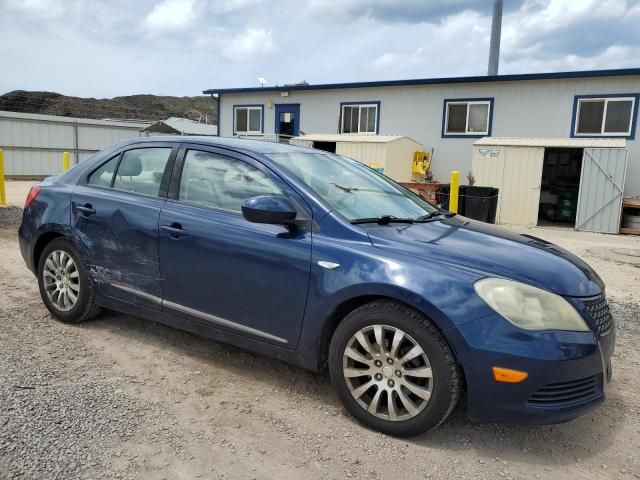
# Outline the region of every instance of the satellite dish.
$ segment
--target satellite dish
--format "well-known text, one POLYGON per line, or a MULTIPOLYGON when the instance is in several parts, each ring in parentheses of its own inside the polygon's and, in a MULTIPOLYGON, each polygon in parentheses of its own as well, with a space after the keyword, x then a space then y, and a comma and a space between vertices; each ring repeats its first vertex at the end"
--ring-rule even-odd
POLYGON ((257 80, 259 84, 263 87, 267 82, 267 80, 263 77, 258 77, 257 80))

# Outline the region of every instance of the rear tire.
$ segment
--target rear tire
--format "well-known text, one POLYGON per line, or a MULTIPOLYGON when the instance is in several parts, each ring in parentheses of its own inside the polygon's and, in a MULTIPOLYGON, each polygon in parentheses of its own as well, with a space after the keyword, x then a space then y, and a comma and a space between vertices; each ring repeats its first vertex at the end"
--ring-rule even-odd
POLYGON ((77 323, 94 317, 100 313, 100 308, 94 303, 95 291, 86 269, 80 259, 80 255, 70 242, 63 238, 56 238, 45 246, 38 263, 38 282, 41 296, 45 305, 55 318, 66 323, 77 323))
POLYGON ((459 370, 453 353, 447 342, 430 320, 416 311, 399 303, 385 300, 380 300, 363 305, 352 312, 341 322, 332 337, 329 354, 329 368, 332 381, 344 405, 353 416, 367 427, 398 437, 414 436, 435 428, 445 420, 457 404, 461 390, 459 370))

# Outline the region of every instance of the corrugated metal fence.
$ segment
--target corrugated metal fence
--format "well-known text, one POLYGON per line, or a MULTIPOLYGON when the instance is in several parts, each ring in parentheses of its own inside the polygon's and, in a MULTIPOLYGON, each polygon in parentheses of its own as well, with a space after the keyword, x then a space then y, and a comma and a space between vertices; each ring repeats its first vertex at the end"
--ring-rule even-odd
POLYGON ((71 154, 72 165, 77 163, 108 146, 129 138, 142 136, 141 130, 150 124, 78 118, 0 111, 0 148, 4 149, 5 163, 5 176, 45 176, 60 173, 62 169, 62 153, 68 150, 71 154))

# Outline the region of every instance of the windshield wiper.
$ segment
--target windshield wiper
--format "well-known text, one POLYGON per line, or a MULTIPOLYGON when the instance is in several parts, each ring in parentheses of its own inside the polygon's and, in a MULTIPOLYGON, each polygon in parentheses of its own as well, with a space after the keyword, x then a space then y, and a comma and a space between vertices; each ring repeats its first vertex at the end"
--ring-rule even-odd
POLYGON ((457 214, 452 212, 444 210, 437 210, 435 211, 420 217, 418 217, 417 221, 424 221, 429 220, 437 216, 443 216, 449 218, 454 216, 457 214))
POLYGON ((355 219, 350 221, 351 224, 357 224, 376 223, 380 225, 387 225, 391 223, 419 223, 423 221, 419 219, 407 218, 400 218, 389 215, 382 215, 384 216, 364 218, 355 219))

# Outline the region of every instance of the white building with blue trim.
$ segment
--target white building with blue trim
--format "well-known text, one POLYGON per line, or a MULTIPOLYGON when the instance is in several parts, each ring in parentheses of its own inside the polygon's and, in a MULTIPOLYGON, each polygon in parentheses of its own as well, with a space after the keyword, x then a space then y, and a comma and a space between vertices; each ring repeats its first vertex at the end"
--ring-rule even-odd
POLYGON ((463 176, 472 169, 472 143, 483 137, 556 138, 623 138, 629 155, 624 186, 624 197, 640 197, 640 149, 636 135, 640 86, 640 68, 629 69, 511 75, 464 77, 311 85, 301 85, 249 88, 213 88, 202 92, 211 95, 218 105, 218 131, 221 136, 251 136, 296 135, 300 133, 346 133, 404 135, 416 140, 428 150, 434 149, 432 168, 436 180, 447 181, 450 170, 459 170, 463 176))

